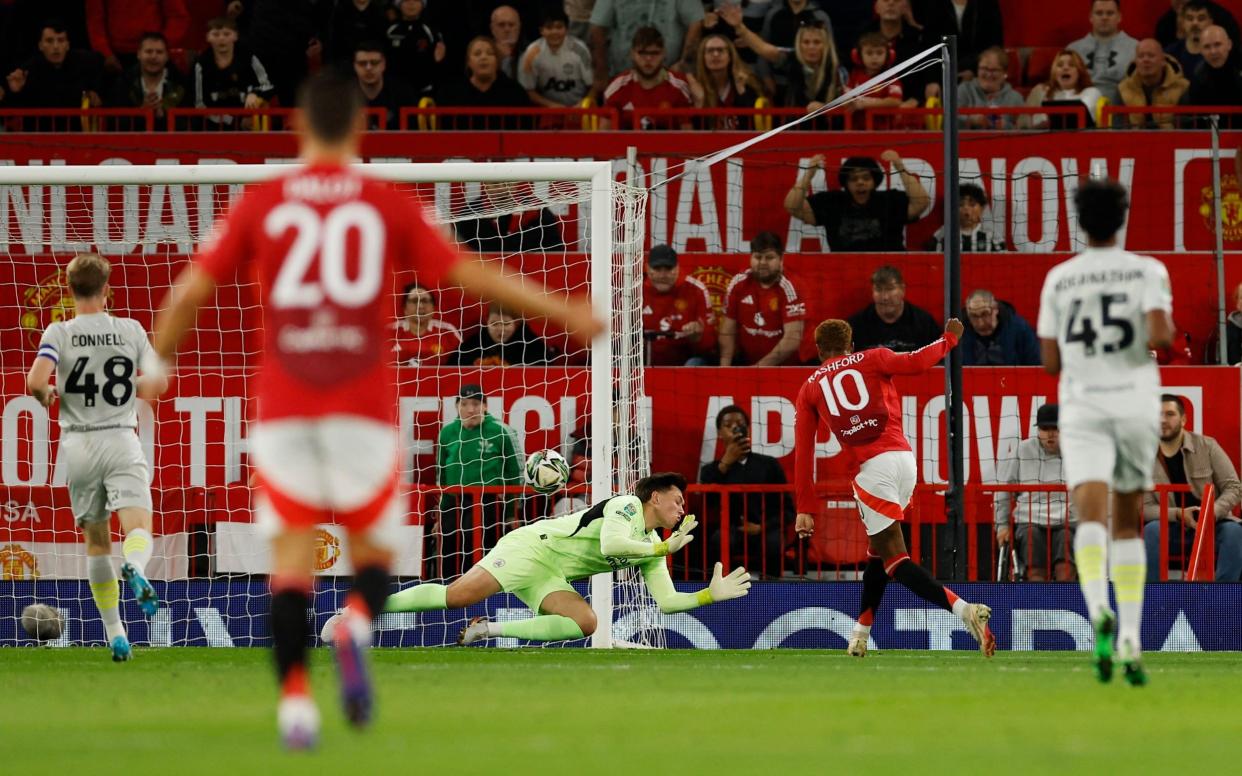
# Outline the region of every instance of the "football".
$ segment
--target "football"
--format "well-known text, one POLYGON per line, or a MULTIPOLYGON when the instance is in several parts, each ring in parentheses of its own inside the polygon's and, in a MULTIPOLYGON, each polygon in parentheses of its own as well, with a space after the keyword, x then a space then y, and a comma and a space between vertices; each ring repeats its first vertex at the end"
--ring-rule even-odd
POLYGON ((565 458, 559 453, 553 450, 545 449, 531 454, 527 459, 525 465, 525 475, 528 485, 538 493, 546 495, 554 493, 562 488, 568 482, 570 475, 569 465, 565 458))
POLYGON ((32 638, 42 641, 51 640, 60 637, 62 630, 62 622, 59 612, 52 607, 45 604, 31 604, 24 608, 21 615, 21 624, 26 633, 32 638))

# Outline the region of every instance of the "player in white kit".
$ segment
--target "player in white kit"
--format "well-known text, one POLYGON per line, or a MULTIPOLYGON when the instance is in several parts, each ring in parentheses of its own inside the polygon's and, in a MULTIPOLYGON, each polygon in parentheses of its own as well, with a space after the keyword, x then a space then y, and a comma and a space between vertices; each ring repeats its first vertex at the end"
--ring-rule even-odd
POLYGON ((70 321, 52 323, 44 333, 27 378, 28 391, 47 408, 60 397, 59 423, 72 511, 86 541, 88 582, 103 622, 113 661, 121 662, 131 658, 131 649, 119 609, 119 590, 111 556, 110 515, 116 512, 124 534, 122 575, 129 585, 145 615, 153 616, 158 608, 158 596, 144 573, 153 551, 150 473, 137 434, 136 398, 155 399, 166 387, 166 379, 138 377, 138 364, 150 347, 146 332, 137 321, 112 316, 106 311, 111 265, 99 255, 82 253, 69 262, 66 273, 75 304, 75 317, 70 321))
POLYGON ((1088 250, 1050 269, 1042 290, 1037 328, 1045 371, 1060 375, 1059 387, 1061 446, 1066 481, 1082 520, 1074 539, 1074 554, 1086 606, 1097 636, 1093 657, 1100 681, 1112 679, 1114 634, 1127 681, 1136 686, 1147 683, 1141 659, 1140 633, 1145 565, 1141 512, 1142 493, 1152 487, 1151 470, 1159 436, 1160 376, 1150 349, 1168 346, 1174 333, 1171 290, 1167 270, 1159 260, 1126 252, 1117 245, 1117 233, 1124 225, 1129 205, 1126 189, 1114 181, 1095 180, 1084 183, 1074 197, 1080 225, 1088 236, 1088 250), (1118 609, 1115 615, 1109 607, 1107 561, 1111 561, 1111 573, 1118 609), (1107 529, 1109 488, 1112 492, 1112 544, 1109 548, 1107 529))

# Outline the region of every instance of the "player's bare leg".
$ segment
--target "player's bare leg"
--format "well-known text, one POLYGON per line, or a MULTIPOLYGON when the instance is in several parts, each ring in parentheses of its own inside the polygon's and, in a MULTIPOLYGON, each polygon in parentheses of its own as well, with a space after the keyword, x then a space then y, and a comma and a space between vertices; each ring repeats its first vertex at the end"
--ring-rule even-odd
POLYGON ((1125 679, 1133 687, 1147 684, 1147 677, 1141 661, 1141 626, 1144 584, 1146 577, 1146 557, 1142 535, 1141 503, 1143 491, 1125 493, 1113 492, 1113 529, 1110 570, 1118 611, 1118 654, 1123 666, 1125 679))
POLYGON ((153 518, 151 512, 139 507, 124 507, 116 511, 125 538, 122 547, 125 560, 121 568, 122 577, 132 590, 140 608, 147 617, 153 617, 158 609, 159 597, 146 576, 146 566, 152 557, 153 549, 153 518))
POLYGON ((112 660, 116 662, 124 662, 131 658, 132 652, 119 611, 119 587, 111 556, 112 549, 109 520, 100 520, 83 523, 82 530, 86 546, 88 580, 92 595, 103 622, 112 660))
POLYGON ((936 580, 924 569, 909 558, 899 524, 894 522, 869 538, 872 553, 884 559, 884 567, 887 575, 901 584, 921 598, 957 615, 977 642, 984 657, 991 657, 995 651, 995 639, 988 625, 991 611, 986 605, 966 602, 936 580))
POLYGON ((340 678, 342 702, 347 719, 356 727, 362 727, 369 723, 373 704, 373 695, 365 656, 373 640, 372 615, 381 609, 387 595, 392 554, 388 548, 375 541, 366 532, 351 532, 349 536, 350 557, 355 571, 354 585, 347 598, 347 604, 340 614, 332 634, 333 651, 340 678))
POLYGON ((537 641, 552 641, 580 639, 593 634, 597 625, 597 619, 589 604, 577 592, 565 591, 556 591, 545 596, 539 607, 540 614, 526 619, 497 623, 491 622, 482 617, 472 619, 459 638, 458 643, 464 645, 488 638, 506 637, 537 641))
POLYGON ((315 533, 311 527, 283 528, 272 540, 271 617, 276 667, 281 686, 281 698, 278 708, 278 728, 284 744, 289 749, 309 749, 316 744, 319 728, 319 713, 309 694, 306 662, 307 610, 313 585, 312 573, 315 549, 315 533))
POLYGON ((1089 617, 1095 632, 1093 659, 1099 681, 1110 682, 1113 672, 1113 657, 1117 618, 1109 606, 1107 577, 1108 539, 1106 526, 1108 495, 1108 483, 1093 481, 1076 485, 1072 495, 1080 517, 1080 523, 1074 538, 1074 554, 1080 584, 1089 617))

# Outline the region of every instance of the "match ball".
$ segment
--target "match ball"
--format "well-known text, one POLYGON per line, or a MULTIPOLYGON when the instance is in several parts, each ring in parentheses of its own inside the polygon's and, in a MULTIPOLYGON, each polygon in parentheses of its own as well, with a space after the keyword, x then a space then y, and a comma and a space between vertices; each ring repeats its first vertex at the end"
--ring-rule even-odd
POLYGON ((52 607, 45 604, 32 604, 25 607, 21 615, 21 623, 24 630, 30 637, 41 641, 52 640, 60 637, 63 627, 62 619, 58 611, 52 607))
POLYGON ((567 460, 555 450, 545 449, 531 454, 527 459, 525 465, 525 475, 528 485, 538 493, 548 495, 556 492, 565 486, 570 476, 570 470, 567 460))

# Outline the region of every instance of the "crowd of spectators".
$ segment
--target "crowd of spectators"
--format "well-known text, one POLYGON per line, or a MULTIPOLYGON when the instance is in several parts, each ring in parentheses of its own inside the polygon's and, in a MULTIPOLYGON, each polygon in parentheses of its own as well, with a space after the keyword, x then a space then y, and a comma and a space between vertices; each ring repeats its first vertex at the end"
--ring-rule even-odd
MULTIPOLYGON (((0 108, 144 107, 162 111, 175 107, 252 108, 291 105, 298 82, 316 67, 353 67, 371 105, 384 111, 374 128, 397 128, 399 109, 420 107, 556 109, 589 105, 616 107, 629 127, 749 128, 743 116, 714 115, 699 121, 637 119, 634 111, 667 108, 793 108, 810 112, 952 33, 959 38, 959 104, 966 109, 1083 105, 1084 119, 1070 123, 1045 114, 969 113, 962 118, 969 128, 1084 126, 1098 120, 1101 105, 1242 106, 1242 68, 1236 19, 1224 6, 1207 0, 1174 0, 1154 30, 1127 30, 1120 0, 1084 0, 1084 34, 1044 61, 1039 47, 1020 53, 1021 35, 1005 28, 998 0, 645 0, 395 0, 176 0, 45 2, 0 1, 0 108), (208 23, 192 21, 205 10, 216 14, 208 23)), ((857 128, 868 111, 916 107, 940 93, 939 64, 910 71, 891 84, 883 84, 811 128, 857 128)), ((1171 126, 1173 115, 1133 113, 1113 125, 1171 126)), ((876 129, 906 126, 889 114, 866 123, 876 129)), ((445 121, 442 126, 474 128, 476 124, 445 121)), ((537 121, 521 127, 558 127, 537 121)), ((233 125, 218 115, 214 127, 233 125)))

